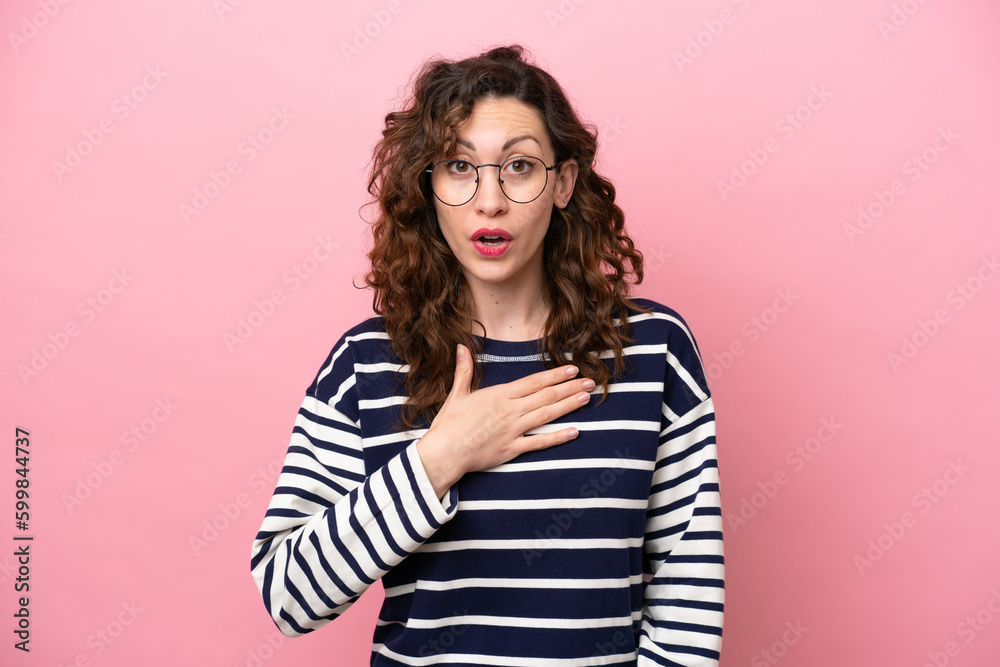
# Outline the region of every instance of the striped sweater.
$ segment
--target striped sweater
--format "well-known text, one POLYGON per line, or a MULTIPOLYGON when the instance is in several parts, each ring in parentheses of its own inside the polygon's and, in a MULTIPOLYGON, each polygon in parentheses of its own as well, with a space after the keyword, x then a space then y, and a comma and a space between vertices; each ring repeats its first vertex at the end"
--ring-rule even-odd
MULTIPOLYGON (((609 397, 600 403, 601 387, 593 391, 596 400, 532 432, 576 426, 580 436, 566 444, 524 454, 491 470, 467 474, 438 499, 414 446, 425 430, 396 431, 404 398, 397 373, 408 371, 393 352, 382 318, 374 317, 351 329, 337 342, 308 390, 297 417, 282 472, 251 553, 251 569, 268 611, 280 630, 291 637, 309 632, 340 616, 375 580, 382 579, 385 598, 374 633, 372 665, 496 665, 529 667, 603 665, 717 665, 721 643, 724 592, 722 529, 713 406, 697 346, 683 319, 674 311, 650 300, 635 299, 652 313, 630 315, 633 342, 624 349, 631 368, 610 385, 609 397)), ((482 387, 508 382, 545 368, 538 342, 481 339, 482 387)))

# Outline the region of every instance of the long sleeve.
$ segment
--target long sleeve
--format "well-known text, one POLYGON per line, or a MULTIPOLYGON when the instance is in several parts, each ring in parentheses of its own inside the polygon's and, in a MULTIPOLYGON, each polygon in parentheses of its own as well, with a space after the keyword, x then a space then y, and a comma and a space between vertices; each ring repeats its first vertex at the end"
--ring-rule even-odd
POLYGON ((724 598, 724 570, 721 509, 714 410, 695 343, 685 326, 685 336, 675 336, 668 346, 668 377, 665 385, 662 425, 647 514, 644 547, 644 599, 638 657, 638 666, 666 665, 692 667, 717 667, 721 648, 724 598))
MULTIPOLYGON (((359 379, 350 345, 352 338, 346 335, 336 346, 308 391, 296 418, 289 448, 272 499, 251 550, 251 571, 267 609, 280 631, 292 637, 312 631, 340 615, 373 583, 418 548, 456 513, 458 493, 450 490, 443 503, 435 495, 416 450, 416 439, 376 470, 366 474, 361 423, 362 410, 357 392, 359 379)), ((360 381, 368 387, 378 384, 376 372, 360 381)), ((353 338, 372 338, 372 334, 362 334, 353 338)))

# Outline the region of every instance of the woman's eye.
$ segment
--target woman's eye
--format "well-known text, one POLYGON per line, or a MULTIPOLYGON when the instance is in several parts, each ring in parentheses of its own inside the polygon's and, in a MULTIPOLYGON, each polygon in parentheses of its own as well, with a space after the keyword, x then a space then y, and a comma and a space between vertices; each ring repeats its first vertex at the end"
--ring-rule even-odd
POLYGON ((508 168, 512 173, 519 174, 527 173, 534 165, 534 161, 524 158, 517 158, 519 159, 511 160, 508 164, 508 168))
POLYGON ((467 173, 471 167, 471 164, 466 161, 459 160, 455 160, 448 163, 449 168, 453 171, 457 173, 467 173))

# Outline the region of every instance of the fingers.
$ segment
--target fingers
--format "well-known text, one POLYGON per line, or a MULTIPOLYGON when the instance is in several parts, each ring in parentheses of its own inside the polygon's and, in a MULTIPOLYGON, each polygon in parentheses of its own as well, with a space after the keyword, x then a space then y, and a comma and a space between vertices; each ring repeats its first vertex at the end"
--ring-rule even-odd
POLYGON ((452 393, 462 395, 470 393, 471 382, 473 371, 471 355, 468 349, 464 345, 458 344, 457 351, 456 365, 452 393))
MULTIPOLYGON (((521 424, 525 431, 541 426, 561 417, 589 403, 590 395, 585 391, 575 391, 557 401, 546 403, 531 411, 526 413, 521 424)), ((593 385, 593 381, 584 381, 593 385)), ((574 382, 565 384, 578 384, 574 382)))
POLYGON ((519 408, 523 414, 527 414, 542 410, 549 412, 547 408, 563 403, 557 410, 560 414, 555 415, 560 416, 586 403, 589 399, 588 392, 594 389, 595 385, 594 381, 588 378, 578 378, 552 386, 548 386, 518 400, 519 408), (564 403, 565 400, 575 398, 583 400, 575 404, 571 402, 564 403))
POLYGON ((523 453, 529 451, 535 451, 545 449, 568 442, 576 438, 580 434, 576 428, 566 428, 555 432, 524 436, 517 438, 514 443, 519 453, 523 453))
POLYGON ((474 363, 471 350, 462 345, 457 345, 453 387, 423 438, 421 456, 428 455, 432 468, 436 456, 445 450, 447 460, 461 461, 458 477, 466 472, 487 469, 503 463, 523 452, 547 448, 570 441, 578 436, 578 430, 563 424, 555 431, 524 436, 526 432, 555 420, 587 404, 595 384, 590 378, 578 378, 579 370, 576 366, 566 366, 539 372, 516 381, 479 389, 476 398, 472 396, 471 385, 474 363))
POLYGON ((575 366, 569 365, 532 374, 511 383, 512 398, 520 398, 534 394, 549 386, 556 385, 577 376, 579 369, 575 366))

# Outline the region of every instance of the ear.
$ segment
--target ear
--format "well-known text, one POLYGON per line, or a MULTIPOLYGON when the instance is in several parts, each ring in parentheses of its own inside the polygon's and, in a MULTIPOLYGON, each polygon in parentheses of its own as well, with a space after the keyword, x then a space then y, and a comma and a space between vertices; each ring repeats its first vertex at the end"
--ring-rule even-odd
POLYGON ((556 179, 554 194, 554 205, 558 208, 562 209, 568 205, 568 201, 572 196, 579 170, 579 166, 576 160, 571 158, 562 162, 558 168, 554 171, 556 179))

